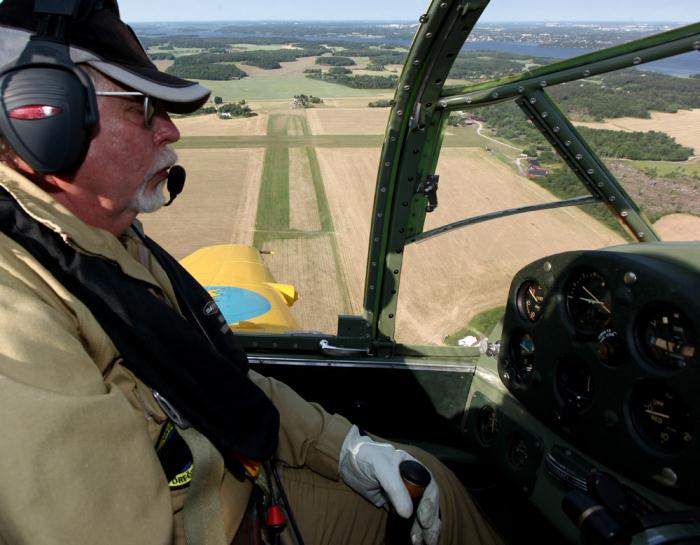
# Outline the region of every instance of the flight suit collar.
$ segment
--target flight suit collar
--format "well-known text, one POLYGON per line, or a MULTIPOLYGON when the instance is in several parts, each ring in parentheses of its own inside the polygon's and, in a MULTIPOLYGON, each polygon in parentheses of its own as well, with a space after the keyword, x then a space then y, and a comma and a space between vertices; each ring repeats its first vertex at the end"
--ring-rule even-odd
MULTIPOLYGON (((129 253, 124 242, 108 231, 86 224, 50 195, 26 177, 4 165, 0 164, 0 184, 18 203, 28 214, 38 222, 60 235, 65 242, 74 248, 86 254, 96 255, 117 263, 125 274, 152 284, 158 285, 150 271, 129 253)), ((125 239, 136 239, 135 230, 140 228, 133 225, 124 236, 125 239)))

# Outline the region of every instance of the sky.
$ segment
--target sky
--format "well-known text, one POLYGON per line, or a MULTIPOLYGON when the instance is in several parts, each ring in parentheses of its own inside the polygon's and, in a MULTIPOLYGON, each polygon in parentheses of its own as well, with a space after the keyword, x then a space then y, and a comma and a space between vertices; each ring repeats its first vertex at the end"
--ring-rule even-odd
MULTIPOLYGON (((428 6, 428 0, 348 0, 341 2, 334 0, 257 0, 244 2, 237 0, 119 0, 122 18, 129 23, 163 21, 244 21, 267 20, 367 20, 416 21, 428 6)), ((481 21, 632 21, 695 22, 700 21, 700 0, 673 0, 662 2, 654 0, 492 0, 481 21)))

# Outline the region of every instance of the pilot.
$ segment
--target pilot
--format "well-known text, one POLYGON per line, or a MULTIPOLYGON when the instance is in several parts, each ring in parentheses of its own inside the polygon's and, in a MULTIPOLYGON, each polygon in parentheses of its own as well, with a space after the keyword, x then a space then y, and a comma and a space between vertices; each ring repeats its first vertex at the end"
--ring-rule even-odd
POLYGON ((163 186, 177 158, 170 146, 181 137, 168 112, 189 113, 203 105, 211 93, 203 86, 157 71, 129 27, 120 20, 116 0, 93 1, 67 26, 71 61, 56 53, 57 70, 34 64, 27 52, 39 21, 49 28, 58 16, 35 13, 31 0, 5 0, 0 6, 0 88, 3 104, 0 144, 0 411, 3 420, 0 444, 0 542, 10 544, 211 544, 247 543, 262 507, 292 506, 285 533, 297 526, 306 544, 383 544, 388 516, 410 517, 413 506, 397 470, 400 462, 417 456, 433 476, 419 503, 410 533, 414 544, 487 544, 500 542, 453 474, 428 454, 409 447, 400 448, 371 437, 345 419, 301 398, 286 385, 248 369, 247 361, 211 300, 167 253, 145 236, 136 215, 155 211, 164 204, 163 186), (57 88, 66 90, 68 104, 77 106, 94 120, 68 134, 48 128, 56 109, 40 102, 57 88), (38 124, 33 132, 8 134, 19 120, 38 124), (38 97, 15 109, 11 104, 24 92, 38 97), (90 112, 92 98, 98 112, 90 112))

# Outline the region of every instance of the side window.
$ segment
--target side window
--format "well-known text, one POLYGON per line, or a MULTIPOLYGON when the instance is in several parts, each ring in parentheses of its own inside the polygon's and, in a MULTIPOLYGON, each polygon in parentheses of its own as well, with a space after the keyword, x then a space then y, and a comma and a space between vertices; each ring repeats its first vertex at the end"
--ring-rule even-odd
MULTIPOLYGON (((469 107, 451 112, 436 172, 440 177, 437 209, 426 217, 424 232, 472 218, 472 225, 409 244, 405 249, 396 321, 396 339, 402 343, 442 345, 469 344, 488 334, 502 313, 511 276, 524 265, 540 257, 567 250, 600 248, 634 241, 603 203, 536 211, 515 215, 503 214, 484 223, 474 219, 486 215, 497 216, 499 211, 588 196, 589 192, 513 101, 482 107, 469 107)), ((662 61, 651 69, 628 69, 547 87, 546 91, 633 200, 663 240, 700 240, 700 142, 698 138, 700 79, 669 75, 687 60, 687 55, 662 61)), ((504 58, 505 53, 470 51, 468 47, 458 57, 447 82, 464 86, 550 63, 553 59, 510 53, 510 60, 504 58)), ((572 37, 561 36, 562 44, 572 37)))
MULTIPOLYGON (((396 339, 402 343, 446 345, 468 344, 488 334, 501 315, 511 278, 524 265, 546 255, 576 249, 593 249, 628 242, 629 237, 603 204, 595 204, 529 212, 476 223, 410 244, 404 250, 404 264, 397 313, 396 339)), ((427 215, 423 233, 456 222, 506 210, 554 202, 570 198, 591 196, 587 190, 559 159, 537 131, 530 132, 523 114, 508 102, 490 108, 512 108, 506 111, 483 113, 479 110, 459 112, 454 115, 448 128, 436 170, 440 177, 437 209, 427 215), (504 125, 511 126, 507 119, 512 115, 522 119, 530 146, 522 145, 519 138, 503 138, 495 128, 500 121, 486 122, 486 116, 503 120, 504 125)))

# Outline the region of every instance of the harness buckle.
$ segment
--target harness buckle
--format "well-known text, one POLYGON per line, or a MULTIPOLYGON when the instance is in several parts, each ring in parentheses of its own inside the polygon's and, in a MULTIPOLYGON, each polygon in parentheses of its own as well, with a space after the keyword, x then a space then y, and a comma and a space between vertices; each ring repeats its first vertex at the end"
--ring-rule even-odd
POLYGON ((166 415, 179 429, 186 429, 190 427, 190 423, 177 411, 169 401, 155 390, 152 390, 153 397, 166 415))

